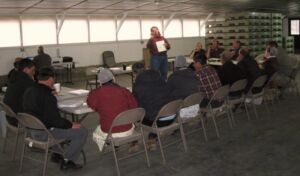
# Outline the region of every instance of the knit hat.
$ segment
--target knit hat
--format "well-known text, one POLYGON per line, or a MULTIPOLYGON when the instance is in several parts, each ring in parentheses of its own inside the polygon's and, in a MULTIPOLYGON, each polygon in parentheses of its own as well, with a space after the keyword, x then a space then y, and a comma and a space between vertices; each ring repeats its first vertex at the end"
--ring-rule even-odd
POLYGON ((186 67, 187 66, 187 62, 185 56, 181 55, 180 55, 176 57, 175 62, 175 67, 178 68, 186 67))
POLYGON ((110 81, 114 79, 114 77, 112 73, 109 69, 104 68, 103 70, 102 68, 98 74, 98 79, 101 84, 103 84, 110 81))

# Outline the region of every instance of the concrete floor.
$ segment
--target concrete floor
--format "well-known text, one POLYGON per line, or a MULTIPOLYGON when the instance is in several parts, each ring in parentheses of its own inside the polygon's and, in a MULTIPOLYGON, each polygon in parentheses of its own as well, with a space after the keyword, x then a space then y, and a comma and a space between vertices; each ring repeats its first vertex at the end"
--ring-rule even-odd
MULTIPOLYGON (((208 141, 205 143, 202 130, 187 136, 188 152, 184 154, 182 143, 171 146, 165 149, 167 164, 163 166, 159 150, 149 152, 151 167, 147 168, 143 154, 119 162, 120 164, 121 175, 164 176, 174 175, 175 176, 196 176, 200 175, 213 176, 298 176, 300 172, 300 127, 300 108, 299 98, 293 94, 287 93, 283 100, 270 107, 271 111, 269 115, 264 108, 259 108, 260 119, 255 119, 254 114, 251 113, 252 120, 248 121, 244 112, 236 114, 237 125, 234 129, 230 129, 226 119, 222 118, 218 119, 220 130, 221 138, 217 139, 211 120, 208 124, 208 141)), ((96 114, 91 114, 83 121, 83 125, 89 129, 90 135, 84 149, 87 156, 87 164, 82 170, 75 172, 71 171, 65 172, 60 171, 58 165, 50 162, 47 172, 49 176, 64 176, 68 175, 93 176, 95 175, 108 176, 116 175, 115 166, 112 153, 108 150, 102 153, 99 152, 96 145, 91 139, 91 135, 98 122, 98 118, 96 114)), ((10 159, 12 148, 12 139, 11 136, 5 153, 0 153, 0 175, 20 175, 26 176, 41 175, 42 169, 42 165, 25 159, 24 168, 22 174, 18 173, 20 153, 20 145, 18 148, 17 161, 11 161, 10 159)), ((129 77, 125 76, 119 78, 120 84, 127 87, 131 85, 128 83, 129 77)), ((179 133, 167 138, 164 141, 168 142, 179 138, 179 133)), ((199 126, 197 124, 185 126, 187 131, 199 126)), ((76 83, 71 87, 82 87, 84 83, 76 83)), ((44 156, 40 153, 32 153, 37 157, 41 158, 44 156)), ((0 139, 0 147, 2 151, 3 139, 0 139)), ((124 154, 127 151, 120 151, 124 154)))

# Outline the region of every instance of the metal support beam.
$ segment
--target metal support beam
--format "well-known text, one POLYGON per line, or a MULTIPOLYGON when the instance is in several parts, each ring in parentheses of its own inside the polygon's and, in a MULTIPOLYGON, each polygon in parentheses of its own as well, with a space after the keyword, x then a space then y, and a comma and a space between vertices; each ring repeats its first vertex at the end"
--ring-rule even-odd
POLYGON ((168 26, 176 14, 177 13, 172 13, 165 24, 164 23, 163 30, 165 31, 168 26))
POLYGON ((61 29, 63 25, 65 19, 65 15, 64 14, 62 15, 57 15, 56 17, 58 22, 58 20, 61 20, 58 25, 57 28, 56 32, 57 38, 59 36, 61 29), (59 17, 62 16, 61 18, 59 17))
POLYGON ((117 34, 118 34, 124 22, 128 15, 128 12, 125 12, 123 15, 123 16, 120 21, 118 25, 117 23, 117 32, 116 30, 117 34))
POLYGON ((208 14, 208 15, 202 24, 202 26, 200 23, 200 32, 202 28, 205 27, 205 26, 207 22, 214 13, 212 12, 208 14))

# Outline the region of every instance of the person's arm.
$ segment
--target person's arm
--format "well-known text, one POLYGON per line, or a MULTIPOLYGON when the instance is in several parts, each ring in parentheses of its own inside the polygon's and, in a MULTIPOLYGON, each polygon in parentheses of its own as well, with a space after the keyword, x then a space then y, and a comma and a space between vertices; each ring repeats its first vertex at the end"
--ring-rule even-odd
POLYGON ((195 53, 195 49, 193 49, 190 55, 190 59, 192 59, 193 61, 195 53))
POLYGON ((44 120, 47 121, 47 126, 49 127, 53 127, 57 128, 66 129, 72 128, 73 124, 68 120, 61 117, 57 105, 57 101, 55 97, 51 94, 52 95, 45 95, 44 112, 44 120))
POLYGON ((138 104, 136 100, 132 94, 131 95, 130 91, 125 88, 125 94, 127 95, 128 101, 128 105, 130 109, 137 108, 138 106, 138 104))
POLYGON ((97 98, 94 97, 98 97, 93 94, 95 94, 93 90, 92 92, 89 93, 87 100, 87 105, 92 109, 95 111, 97 111, 97 98))
POLYGON ((168 51, 171 47, 168 41, 164 38, 166 48, 168 51))
POLYGON ((152 47, 152 38, 150 38, 147 43, 146 47, 149 49, 153 48, 152 47))

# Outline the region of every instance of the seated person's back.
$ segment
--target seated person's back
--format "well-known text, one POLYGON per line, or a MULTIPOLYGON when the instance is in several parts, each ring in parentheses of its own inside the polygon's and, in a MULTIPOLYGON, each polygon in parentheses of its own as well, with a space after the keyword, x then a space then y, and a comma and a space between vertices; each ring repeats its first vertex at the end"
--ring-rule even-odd
MULTIPOLYGON (((18 71, 15 71, 13 75, 11 75, 10 82, 8 85, 7 91, 6 91, 4 99, 4 103, 8 105, 15 113, 22 112, 23 110, 22 104, 24 92, 35 83, 33 77, 35 73, 35 68, 34 64, 31 60, 27 59, 22 59, 19 63, 18 71)), ((7 116, 7 121, 12 125, 17 126, 18 123, 16 119, 7 116)))
POLYGON ((172 74, 170 75, 168 79, 167 84, 169 90, 170 96, 171 97, 175 100, 176 99, 183 99, 191 94, 199 91, 200 81, 196 74, 192 69, 188 68, 184 68, 176 71, 172 74))
MULTIPOLYGON (((113 75, 109 70, 105 69, 99 73, 98 78, 102 85, 102 86, 92 91, 89 95, 87 101, 88 105, 98 113, 100 118, 100 127, 103 132, 108 133, 113 121, 117 115, 124 111, 135 108, 137 107, 137 103, 130 91, 125 88, 120 86, 113 82, 113 75)), ((127 131, 132 128, 132 124, 128 124, 120 126, 114 128, 112 132, 114 133, 127 131)))
POLYGON ((144 124, 151 125, 154 121, 159 111, 163 106, 171 101, 171 98, 170 98, 168 89, 165 81, 161 78, 160 73, 154 70, 145 70, 137 72, 135 72, 135 64, 134 63, 133 68, 134 74, 137 74, 134 85, 133 86, 133 94, 135 97, 140 107, 142 107, 146 110, 146 114, 144 120, 144 124))
POLYGON ((217 69, 217 72, 219 77, 222 84, 223 85, 231 85, 235 82, 239 80, 244 79, 245 77, 239 67, 232 62, 232 58, 234 55, 235 54, 229 51, 225 51, 221 56, 221 58, 222 66, 217 69))
POLYGON ((241 49, 240 52, 238 59, 238 66, 241 70, 245 76, 248 82, 245 92, 248 92, 249 89, 252 85, 255 80, 261 75, 261 71, 258 66, 257 62, 253 59, 245 49, 241 49))
MULTIPOLYGON (((24 112, 28 113, 34 116, 39 119, 56 139, 63 139, 70 142, 64 156, 60 156, 61 160, 61 169, 66 169, 70 168, 75 169, 79 169, 83 166, 74 163, 79 156, 85 143, 87 136, 87 130, 77 123, 73 123, 66 119, 61 117, 60 114, 57 103, 57 100, 53 93, 54 90, 53 87, 55 81, 54 70, 50 68, 44 67, 40 71, 38 78, 38 83, 28 88, 24 94, 23 103, 24 112)), ((37 138, 37 140, 43 140, 47 139, 47 133, 41 130, 30 130, 31 135, 33 138, 37 138)))

